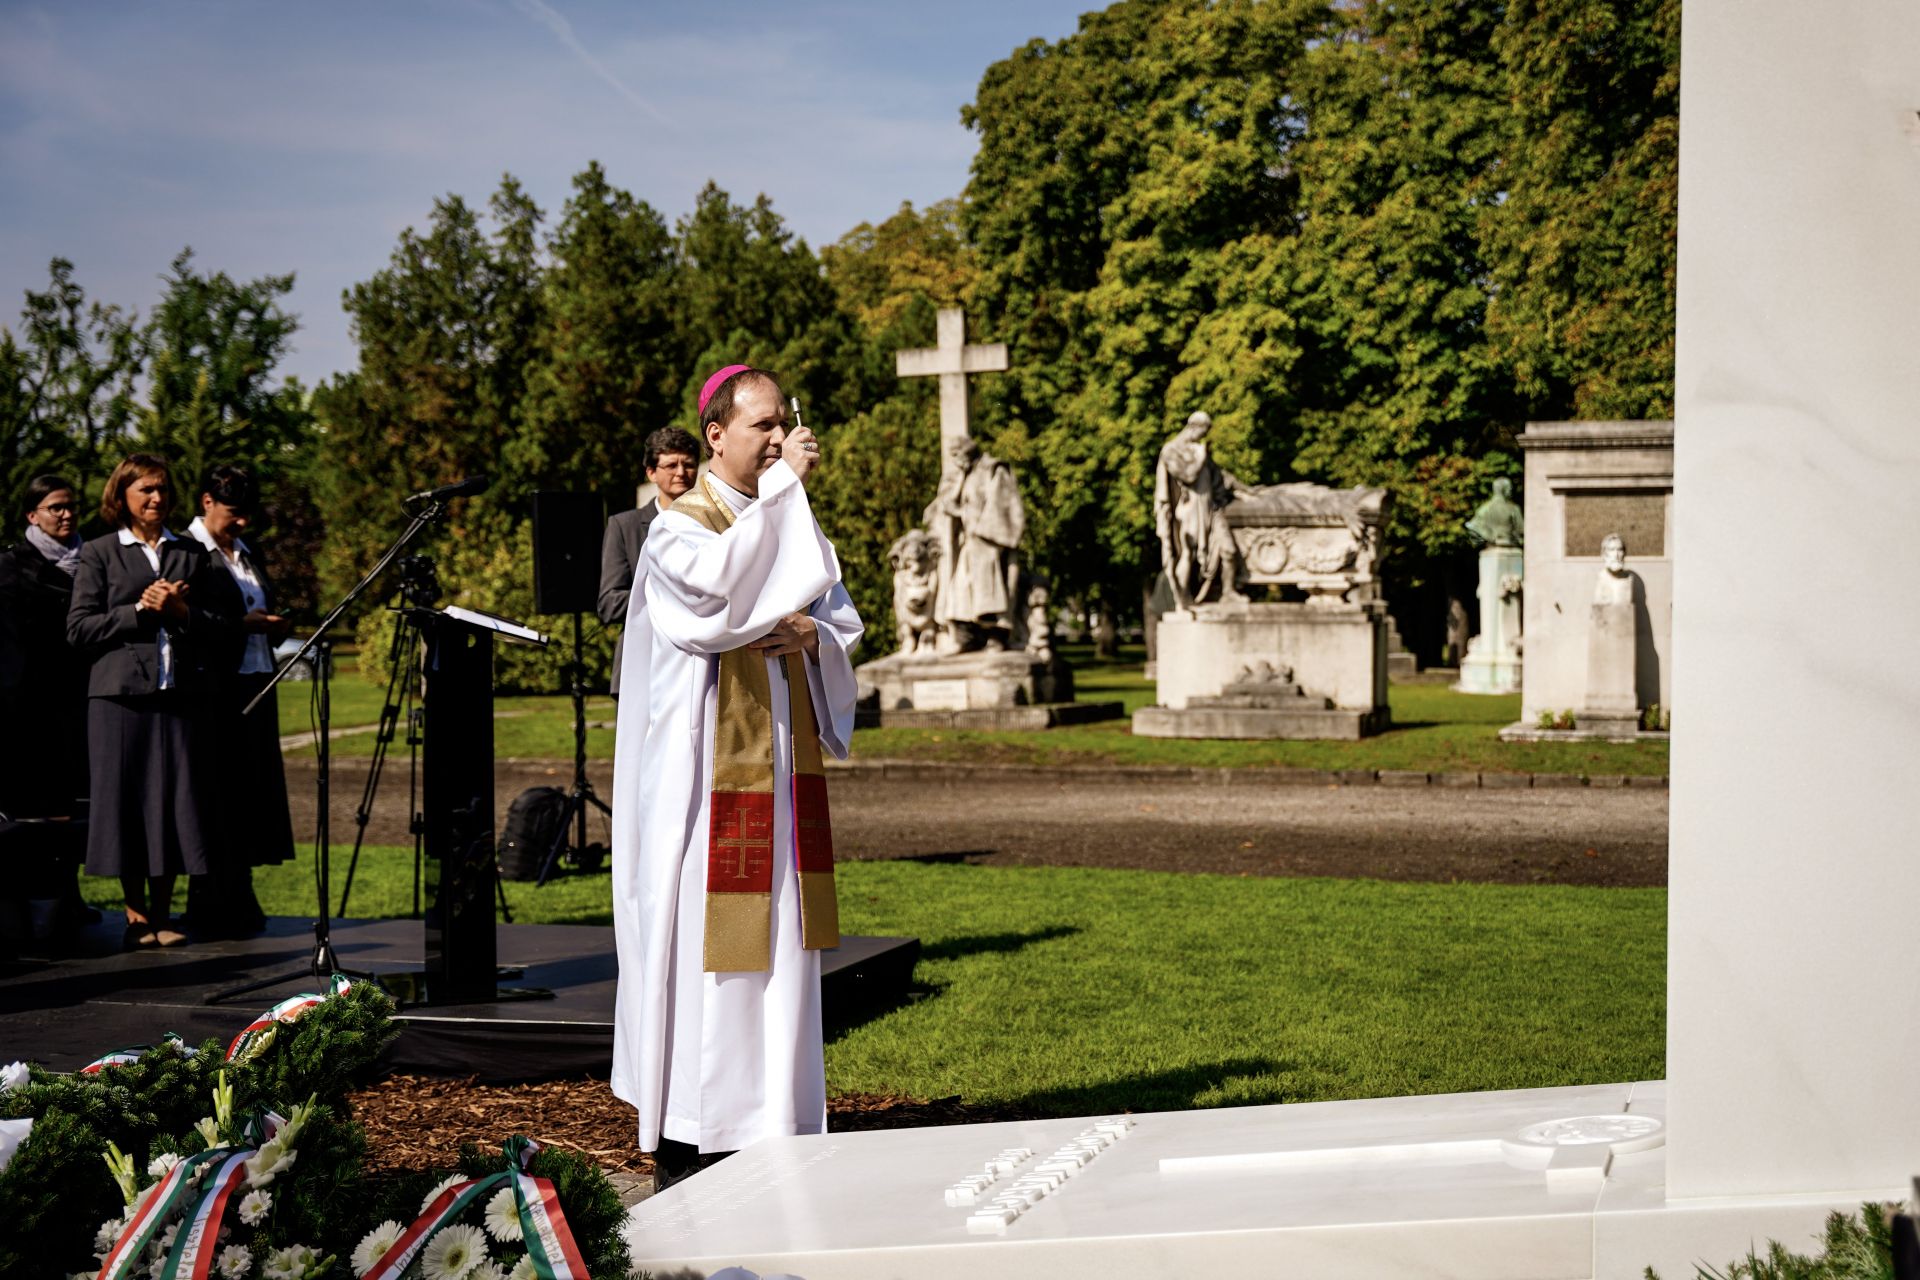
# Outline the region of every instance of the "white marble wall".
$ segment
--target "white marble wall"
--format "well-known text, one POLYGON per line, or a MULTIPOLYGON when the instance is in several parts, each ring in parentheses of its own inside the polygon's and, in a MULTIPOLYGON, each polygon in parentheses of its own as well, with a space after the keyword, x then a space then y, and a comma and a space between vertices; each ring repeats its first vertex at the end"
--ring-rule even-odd
POLYGON ((1920 115, 1920 6, 1901 0, 1813 6, 1802 0, 1688 0, 1684 15, 1676 467, 1674 640, 1676 725, 1672 781, 1668 1196, 1899 1192, 1920 1168, 1920 825, 1911 800, 1920 763, 1920 115))

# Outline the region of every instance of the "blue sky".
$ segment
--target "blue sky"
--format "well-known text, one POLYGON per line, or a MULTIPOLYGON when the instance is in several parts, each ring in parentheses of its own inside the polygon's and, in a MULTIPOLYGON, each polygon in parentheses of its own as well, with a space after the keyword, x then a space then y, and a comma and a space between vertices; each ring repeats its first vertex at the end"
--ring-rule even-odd
POLYGON ((957 119, 986 66, 1030 39, 1064 37, 1096 0, 966 0, 962 3, 717 0, 697 5, 581 0, 92 0, 51 4, 0 0, 0 323, 15 324, 22 290, 44 285, 49 258, 69 257, 90 297, 148 309, 171 256, 190 243, 203 267, 246 277, 294 270, 302 331, 287 369, 311 380, 354 363, 339 293, 384 265, 401 228, 423 223, 435 197, 453 191, 480 202, 512 171, 551 216, 565 199, 570 177, 593 159, 672 221, 710 177, 742 201, 765 191, 798 233, 817 246, 910 200, 922 205, 960 192, 975 142, 957 119))

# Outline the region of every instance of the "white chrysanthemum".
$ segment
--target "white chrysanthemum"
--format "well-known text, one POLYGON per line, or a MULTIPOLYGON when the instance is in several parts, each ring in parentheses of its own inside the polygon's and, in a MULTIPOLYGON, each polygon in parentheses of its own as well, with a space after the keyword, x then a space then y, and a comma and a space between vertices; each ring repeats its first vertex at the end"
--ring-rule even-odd
POLYGON ((507 1280, 537 1280, 537 1267, 529 1254, 521 1254, 508 1274, 507 1280))
POLYGON ((163 1256, 171 1250, 177 1238, 181 1225, 180 1220, 174 1220, 156 1239, 153 1246, 163 1256))
POLYGON ((487 1255, 484 1235, 479 1228, 467 1225, 453 1225, 442 1228, 427 1245, 421 1256, 424 1280, 465 1280, 468 1275, 487 1255))
POLYGON ((0 1069, 0 1090, 9 1090, 25 1086, 29 1079, 29 1072, 25 1062, 15 1061, 0 1069))
POLYGON ((269 1185, 275 1176, 291 1168, 299 1153, 288 1149, 276 1140, 264 1144, 244 1163, 248 1188, 258 1189, 269 1185))
POLYGON ((386 1220, 367 1233, 351 1253, 351 1264, 356 1277, 365 1277, 399 1239, 404 1230, 401 1224, 393 1220, 386 1220))
POLYGON ((240 1280, 250 1271, 253 1261, 252 1253, 242 1245, 230 1245, 221 1251, 217 1260, 218 1273, 226 1280, 240 1280))
POLYGON ((239 1215, 244 1225, 257 1226, 266 1216, 272 1205, 272 1194, 264 1190, 253 1190, 246 1193, 239 1206, 239 1215))
POLYGON ((497 1263, 491 1260, 486 1260, 478 1264, 467 1276, 467 1280, 506 1280, 506 1274, 497 1263))
POLYGON ((469 1180, 460 1174, 454 1174, 443 1180, 427 1193, 421 1205, 421 1213, 425 1213, 444 1191, 469 1180))
POLYGON ((503 1242, 519 1242, 525 1237, 513 1190, 510 1186, 503 1186, 488 1200, 485 1211, 485 1226, 487 1231, 496 1240, 503 1242))
POLYGON ((147 1173, 150 1177, 163 1178, 176 1166, 181 1162, 181 1157, 174 1153, 165 1153, 154 1157, 147 1167, 147 1173))
POLYGON ((93 1245, 95 1254, 102 1257, 109 1253, 124 1227, 125 1221, 119 1217, 104 1221, 97 1230, 93 1245))

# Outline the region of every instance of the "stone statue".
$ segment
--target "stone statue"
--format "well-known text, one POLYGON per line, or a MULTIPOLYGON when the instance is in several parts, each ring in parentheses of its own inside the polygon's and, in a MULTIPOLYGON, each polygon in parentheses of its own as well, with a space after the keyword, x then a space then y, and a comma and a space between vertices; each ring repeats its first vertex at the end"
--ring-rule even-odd
POLYGON ((1480 631, 1467 645, 1455 688, 1467 693, 1504 694, 1522 689, 1522 637, 1524 573, 1524 512, 1511 498, 1512 481, 1503 477, 1492 481, 1492 495, 1465 523, 1465 531, 1480 547, 1478 558, 1479 583, 1478 596, 1480 631))
POLYGON ((1026 581, 1024 626, 1015 634, 1015 642, 1038 662, 1051 663, 1053 659, 1053 642, 1052 625, 1048 613, 1050 601, 1050 590, 1046 579, 1037 573, 1028 576, 1026 581))
POLYGON ((1609 533, 1602 541, 1602 561, 1589 614, 1586 697, 1575 718, 1580 729, 1603 737, 1632 738, 1639 729, 1640 711, 1636 693, 1638 628, 1633 593, 1633 574, 1627 569, 1625 541, 1618 533, 1609 533))
POLYGON ((1212 425, 1210 415, 1199 410, 1191 415, 1183 429, 1163 446, 1156 465, 1154 497, 1155 522, 1167 578, 1178 608, 1187 609, 1200 602, 1244 600, 1238 586, 1244 574, 1241 557, 1226 517, 1226 508, 1236 494, 1249 488, 1213 461, 1206 439, 1212 425))
POLYGON ((908 654, 933 651, 936 639, 935 605, 937 592, 937 546, 924 530, 914 529, 896 540, 890 548, 889 559, 893 569, 893 603, 899 651, 908 654))
POLYGON ((1524 513, 1521 507, 1511 500, 1511 481, 1504 477, 1493 480, 1493 494, 1465 524, 1466 532, 1480 545, 1498 548, 1523 546, 1524 530, 1524 513))
POLYGON ((1024 532, 1024 509, 1014 474, 1005 462, 980 452, 969 437, 950 439, 939 487, 924 516, 935 547, 937 588, 933 615, 942 628, 940 646, 948 652, 972 649, 975 630, 985 633, 980 647, 990 651, 1004 650, 1019 606, 1017 548, 1024 532))
POLYGON ((1623 537, 1616 533, 1610 533, 1603 540, 1601 548, 1602 565, 1596 581, 1594 604, 1633 604, 1632 588, 1633 576, 1626 566, 1626 548, 1623 537))

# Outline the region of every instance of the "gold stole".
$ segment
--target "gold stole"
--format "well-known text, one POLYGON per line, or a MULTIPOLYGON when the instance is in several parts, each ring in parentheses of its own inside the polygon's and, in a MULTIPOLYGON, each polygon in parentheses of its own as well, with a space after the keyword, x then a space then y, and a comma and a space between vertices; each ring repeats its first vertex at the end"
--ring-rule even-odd
MULTIPOLYGON (((705 972, 768 971, 770 950, 775 769, 772 695, 766 658, 758 651, 744 647, 720 653, 713 753, 703 965, 705 972)), ((792 801, 804 949, 821 949, 840 945, 827 795, 819 733, 802 654, 782 657, 793 729, 792 801)), ((672 509, 720 535, 734 524, 733 512, 704 475, 698 485, 674 502, 672 509)))

